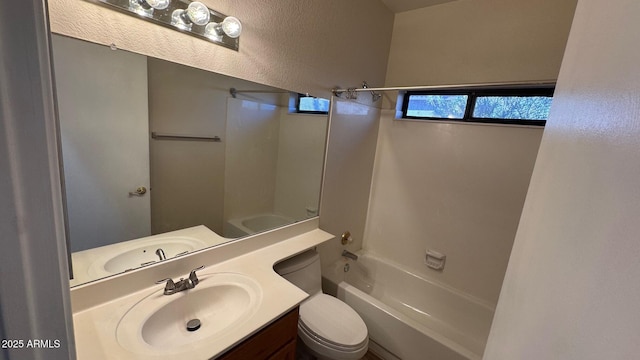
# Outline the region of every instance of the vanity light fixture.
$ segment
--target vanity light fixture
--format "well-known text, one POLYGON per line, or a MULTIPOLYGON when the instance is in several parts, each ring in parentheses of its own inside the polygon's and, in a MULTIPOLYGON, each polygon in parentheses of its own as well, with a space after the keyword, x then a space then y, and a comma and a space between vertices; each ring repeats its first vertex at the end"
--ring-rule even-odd
POLYGON ((209 8, 202 2, 186 0, 85 0, 87 1, 102 4, 111 8, 175 30, 195 36, 208 41, 237 51, 239 47, 239 37, 242 31, 242 24, 236 17, 227 16, 209 8))
POLYGON ((229 16, 224 19, 221 23, 214 23, 212 22, 206 25, 205 30, 205 35, 214 38, 221 37, 226 34, 229 38, 237 38, 240 36, 242 29, 242 25, 238 19, 234 17, 229 16))

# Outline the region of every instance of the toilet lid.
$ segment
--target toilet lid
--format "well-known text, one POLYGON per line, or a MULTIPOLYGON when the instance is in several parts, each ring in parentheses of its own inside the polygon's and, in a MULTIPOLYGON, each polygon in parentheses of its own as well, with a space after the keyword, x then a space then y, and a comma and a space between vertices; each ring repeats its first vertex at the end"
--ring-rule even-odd
POLYGON ((302 303, 300 307, 300 319, 299 324, 307 333, 326 345, 343 349, 359 348, 367 342, 367 328, 364 322, 356 312, 346 304, 332 296, 320 293, 313 296, 302 303))

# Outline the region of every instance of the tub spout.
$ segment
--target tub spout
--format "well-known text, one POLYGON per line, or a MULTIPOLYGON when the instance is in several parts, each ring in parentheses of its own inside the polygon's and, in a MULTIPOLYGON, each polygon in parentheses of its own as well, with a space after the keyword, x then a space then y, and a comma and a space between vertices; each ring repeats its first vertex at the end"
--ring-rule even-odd
POLYGON ((159 257, 160 261, 165 260, 166 260, 166 256, 165 253, 162 248, 158 248, 155 253, 159 257))
POLYGON ((358 256, 353 253, 350 252, 346 250, 343 250, 342 255, 342 256, 355 260, 359 259, 358 258, 358 256))

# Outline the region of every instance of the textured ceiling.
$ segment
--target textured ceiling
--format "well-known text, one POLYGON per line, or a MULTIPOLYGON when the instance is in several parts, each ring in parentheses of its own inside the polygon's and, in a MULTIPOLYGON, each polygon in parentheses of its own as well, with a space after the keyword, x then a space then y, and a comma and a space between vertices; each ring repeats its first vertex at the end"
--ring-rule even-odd
POLYGON ((457 0, 381 0, 389 9, 395 13, 412 10, 425 7, 444 3, 453 1, 457 0))

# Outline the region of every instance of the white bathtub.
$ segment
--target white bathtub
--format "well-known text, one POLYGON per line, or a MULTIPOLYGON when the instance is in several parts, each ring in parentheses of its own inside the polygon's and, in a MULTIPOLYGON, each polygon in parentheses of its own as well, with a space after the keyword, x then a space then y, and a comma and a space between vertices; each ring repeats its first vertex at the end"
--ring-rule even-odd
POLYGON ((224 229, 224 237, 234 238, 241 237, 264 231, 286 225, 294 223, 294 219, 279 214, 269 213, 262 214, 252 215, 241 218, 229 219, 226 223, 224 229))
POLYGON ((481 360, 495 309, 490 305, 463 293, 417 276, 388 261, 365 253, 360 255, 358 261, 340 260, 329 272, 328 280, 331 284, 337 279, 337 296, 357 311, 361 316, 367 325, 373 350, 391 358, 396 357, 403 360, 481 360), (348 273, 343 270, 345 264, 349 265, 348 273))

